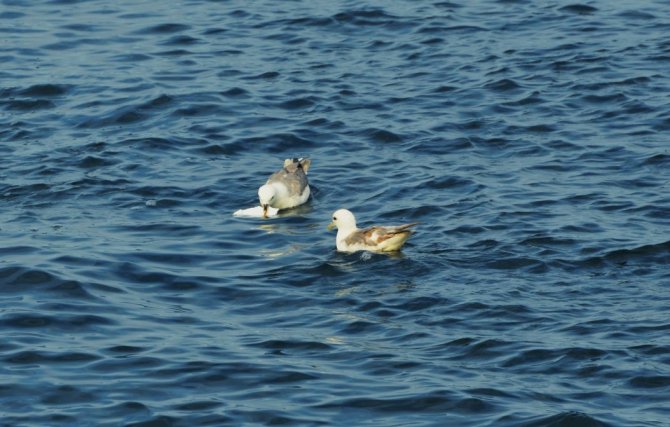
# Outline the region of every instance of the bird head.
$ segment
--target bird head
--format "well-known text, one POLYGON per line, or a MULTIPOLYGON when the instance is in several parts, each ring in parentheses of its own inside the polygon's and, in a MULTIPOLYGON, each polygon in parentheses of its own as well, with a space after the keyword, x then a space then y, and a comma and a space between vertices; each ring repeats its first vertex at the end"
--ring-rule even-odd
POLYGON ((271 185, 265 184, 259 188, 258 193, 259 201, 261 206, 263 210, 263 217, 268 218, 268 208, 273 204, 275 196, 275 189, 271 185))
POLYGON ((332 214, 332 222, 326 227, 330 230, 335 228, 348 230, 349 229, 356 229, 356 223, 354 215, 350 211, 346 209, 339 209, 332 214))

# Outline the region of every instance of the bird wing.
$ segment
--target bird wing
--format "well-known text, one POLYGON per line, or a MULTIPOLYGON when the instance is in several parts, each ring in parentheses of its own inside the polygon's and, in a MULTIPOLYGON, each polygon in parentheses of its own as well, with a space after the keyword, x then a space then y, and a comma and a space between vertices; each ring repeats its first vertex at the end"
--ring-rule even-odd
POLYGON ((364 229, 358 230, 350 234, 344 241, 349 245, 354 245, 358 244, 373 247, 378 245, 386 240, 391 238, 400 233, 411 233, 410 228, 418 223, 411 223, 397 226, 374 226, 364 229))
POLYGON ((286 186, 290 194, 302 194, 307 186, 308 182, 306 175, 299 163, 291 163, 288 165, 281 169, 270 176, 267 182, 269 184, 277 182, 286 186))

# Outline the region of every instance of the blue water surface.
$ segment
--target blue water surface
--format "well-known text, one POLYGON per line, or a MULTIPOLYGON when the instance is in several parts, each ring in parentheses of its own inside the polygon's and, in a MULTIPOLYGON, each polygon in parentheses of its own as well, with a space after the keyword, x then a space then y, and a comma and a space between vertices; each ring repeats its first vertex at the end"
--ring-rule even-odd
POLYGON ((211 425, 540 427, 667 426, 670 415, 670 47, 670 9, 664 0, 562 2, 545 0, 254 1, 0 0, 0 426, 206 426, 211 425), (287 157, 310 156, 313 199, 306 205, 269 220, 234 218, 233 211, 257 205, 256 190, 287 157), (351 209, 361 225, 420 222, 401 254, 338 253, 326 225, 337 208, 351 209))

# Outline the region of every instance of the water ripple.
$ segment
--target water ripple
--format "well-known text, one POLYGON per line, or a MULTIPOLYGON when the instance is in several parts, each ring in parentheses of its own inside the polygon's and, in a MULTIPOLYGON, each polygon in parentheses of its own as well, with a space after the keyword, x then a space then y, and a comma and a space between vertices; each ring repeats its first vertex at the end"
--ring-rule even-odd
POLYGON ((81 425, 97 419, 101 425, 284 425, 657 426, 666 424, 670 382, 667 308, 670 253, 667 130, 668 44, 666 8, 643 3, 490 1, 485 4, 462 2, 285 2, 279 7, 199 0, 167 6, 137 2, 5 0, 0 15, 4 43, 0 49, 0 153, 0 235, 1 361, 0 410, 7 425, 81 425), (310 203, 269 220, 234 218, 231 212, 258 204, 257 189, 286 157, 312 157, 310 203), (360 226, 420 222, 401 254, 338 253, 326 226, 333 211, 344 206, 355 212, 360 226))

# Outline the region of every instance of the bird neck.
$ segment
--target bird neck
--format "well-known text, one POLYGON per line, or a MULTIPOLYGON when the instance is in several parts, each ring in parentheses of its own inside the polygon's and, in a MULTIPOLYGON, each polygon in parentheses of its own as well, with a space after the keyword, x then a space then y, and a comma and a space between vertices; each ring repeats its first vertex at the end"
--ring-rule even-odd
POLYGON ((338 231, 336 239, 339 240, 343 240, 353 232, 357 230, 355 222, 354 224, 347 224, 346 226, 338 227, 338 231))

